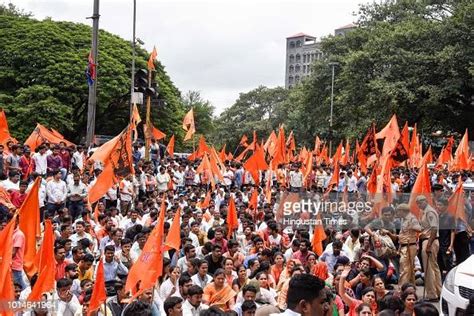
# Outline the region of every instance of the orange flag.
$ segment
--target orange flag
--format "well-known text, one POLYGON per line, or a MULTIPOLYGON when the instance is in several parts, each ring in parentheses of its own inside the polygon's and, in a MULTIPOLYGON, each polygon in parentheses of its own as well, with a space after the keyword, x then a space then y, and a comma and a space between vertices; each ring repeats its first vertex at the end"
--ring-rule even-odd
POLYGON ((3 109, 0 108, 0 143, 2 144, 6 144, 6 142, 7 142, 12 139, 12 138, 9 131, 6 115, 3 109))
POLYGON ((0 204, 4 205, 6 207, 12 212, 13 212, 17 209, 16 208, 12 203, 10 198, 10 194, 1 186, 0 187, 0 204))
POLYGON ((459 219, 467 223, 465 209, 465 199, 464 195, 463 182, 459 176, 459 180, 456 188, 452 195, 450 197, 448 201, 448 210, 452 215, 455 219, 459 219))
POLYGON ((432 205, 430 175, 425 163, 419 170, 419 172, 415 182, 411 191, 409 202, 411 212, 417 217, 421 219, 421 212, 416 203, 416 198, 422 195, 426 197, 428 201, 428 203, 432 205))
POLYGON ((39 275, 36 283, 28 297, 28 301, 36 301, 41 300, 43 293, 48 292, 55 289, 55 276, 56 262, 54 254, 54 234, 52 224, 50 220, 46 220, 45 223, 45 227, 44 236, 41 248, 41 252, 39 262, 39 268, 38 266, 39 275))
POLYGON ((226 149, 226 144, 224 144, 224 145, 219 153, 219 157, 222 162, 226 161, 227 160, 226 149))
POLYGON ((265 160, 263 150, 259 145, 256 145, 256 149, 251 157, 245 162, 243 166, 245 170, 249 171, 256 184, 260 183, 259 182, 260 176, 259 171, 268 169, 268 165, 265 160))
POLYGON ((424 164, 429 164, 433 162, 433 157, 432 153, 431 144, 427 152, 426 152, 421 161, 420 166, 424 164))
POLYGON ((173 134, 170 139, 168 144, 166 148, 166 150, 171 157, 175 156, 174 155, 174 150, 175 138, 174 134, 173 134))
POLYGON ((320 214, 318 214, 317 218, 318 222, 319 223, 315 225, 314 232, 312 242, 312 248, 315 253, 319 256, 321 256, 323 252, 323 245, 322 243, 327 237, 324 230, 320 216, 320 214))
POLYGON ((249 201, 249 208, 253 210, 254 211, 256 211, 258 206, 258 190, 255 188, 253 191, 249 201))
POLYGON ((387 125, 378 133, 376 135, 376 139, 385 139, 382 151, 382 156, 388 155, 395 147, 400 136, 400 132, 396 115, 394 114, 387 125))
POLYGON ((335 165, 337 164, 338 165, 341 160, 342 156, 342 140, 339 145, 336 150, 336 151, 333 157, 332 158, 332 164, 335 165))
POLYGON ((241 139, 239 143, 239 145, 244 146, 242 147, 247 147, 248 145, 247 140, 248 142, 248 139, 246 135, 244 134, 241 139))
POLYGON ((41 182, 41 178, 37 177, 31 189, 28 193, 19 211, 19 228, 25 235, 24 269, 27 275, 31 277, 35 273, 37 272, 37 268, 34 263, 36 254, 36 239, 41 237, 40 222, 39 190, 41 182))
POLYGON ((197 157, 199 158, 203 156, 205 152, 206 153, 210 153, 210 151, 209 147, 206 142, 205 138, 202 134, 199 139, 197 151, 197 157))
POLYGON ((46 141, 52 144, 58 144, 63 141, 67 146, 75 145, 73 143, 63 138, 59 137, 49 130, 49 129, 38 123, 36 127, 32 133, 25 142, 24 144, 29 146, 32 152, 39 146, 46 141))
POLYGON ((238 228, 238 221, 237 212, 235 204, 235 202, 232 196, 231 196, 229 200, 228 210, 226 223, 228 228, 228 240, 232 235, 233 231, 238 228))
POLYGON ((334 186, 338 186, 339 182, 339 174, 340 172, 338 163, 336 163, 334 167, 333 173, 327 187, 326 193, 328 193, 332 190, 334 186))
POLYGON ((344 151, 344 155, 342 156, 341 163, 344 167, 345 166, 350 162, 350 144, 348 139, 346 139, 346 143, 344 151))
MULTIPOLYGON (((8 223, 0 233, 0 240, 2 241, 0 245, 0 296, 2 300, 15 301, 15 293, 12 278, 12 273, 11 266, 13 251, 13 234, 15 229, 16 217, 15 215, 8 223)), ((9 312, 12 310, 2 310, 0 306, 0 314, 4 312, 9 312)), ((6 304, 2 305, 6 307, 6 304)))
POLYGON ((274 156, 276 148, 277 140, 278 142, 277 136, 273 130, 272 131, 268 138, 263 147, 264 151, 265 151, 272 157, 274 156))
POLYGON ((177 251, 179 251, 181 244, 181 236, 180 238, 181 230, 180 226, 181 220, 181 212, 179 207, 176 212, 170 228, 166 237, 164 250, 166 251, 170 249, 174 249, 177 251))
POLYGON ((272 164, 271 164, 274 169, 278 168, 278 164, 286 163, 286 149, 285 134, 282 125, 279 129, 279 133, 278 134, 275 148, 275 152, 273 157, 272 164))
POLYGON ((311 152, 309 152, 307 158, 304 175, 304 182, 307 183, 308 179, 313 169, 313 153, 311 152))
POLYGON ((88 312, 88 316, 89 316, 95 311, 99 309, 101 304, 102 304, 106 301, 107 297, 105 285, 104 269, 103 264, 103 259, 101 258, 97 267, 97 270, 93 289, 89 304, 88 312))
POLYGON ((316 136, 314 149, 313 152, 315 155, 319 155, 320 153, 321 140, 320 140, 319 136, 316 136))
MULTIPOLYGON (((153 139, 157 140, 157 141, 162 139, 166 137, 166 134, 151 124, 150 123, 151 127, 151 133, 152 133, 151 137, 153 137, 153 139)), ((145 123, 144 127, 145 135, 147 135, 147 128, 145 123)))
POLYGON ((183 120, 183 126, 182 124, 183 129, 187 132, 185 136, 184 141, 191 140, 195 132, 195 126, 193 110, 192 107, 187 114, 185 116, 183 120))
POLYGON ((119 136, 111 146, 111 149, 104 161, 104 168, 102 172, 98 177, 96 182, 89 192, 89 199, 90 203, 94 203, 104 196, 109 189, 115 184, 119 183, 124 178, 130 174, 134 174, 131 133, 132 127, 129 125, 119 136))
POLYGON ((211 195, 210 191, 208 191, 203 202, 200 205, 200 207, 201 209, 205 209, 209 207, 211 199, 211 195))
POLYGON ((157 55, 157 51, 155 45, 152 52, 150 55, 147 65, 148 70, 150 71, 155 70, 154 61, 156 59, 157 55))
POLYGON ((150 234, 136 262, 130 268, 125 287, 126 292, 131 291, 136 294, 139 292, 153 287, 158 277, 162 275, 163 264, 163 260, 162 260, 164 248, 163 242, 164 228, 164 217, 166 210, 165 202, 163 198, 161 205, 160 212, 157 224, 150 234))
POLYGON ((455 152, 454 157, 453 170, 470 170, 469 151, 468 131, 467 128, 455 152))

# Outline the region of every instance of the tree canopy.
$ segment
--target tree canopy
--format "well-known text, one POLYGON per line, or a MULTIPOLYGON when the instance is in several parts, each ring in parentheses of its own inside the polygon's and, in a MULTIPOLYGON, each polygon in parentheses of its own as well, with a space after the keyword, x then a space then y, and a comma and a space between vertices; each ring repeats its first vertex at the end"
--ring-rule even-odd
POLYGON ((338 65, 335 70, 333 132, 336 140, 355 137, 362 138, 372 121, 380 128, 396 113, 401 123, 407 120, 411 126, 416 123, 424 134, 436 131, 463 133, 466 128, 473 130, 474 105, 473 101, 474 47, 473 43, 474 17, 474 2, 465 0, 457 1, 427 1, 405 0, 361 5, 359 12, 358 28, 344 36, 329 36, 322 39, 322 47, 325 57, 313 64, 313 70, 307 80, 284 95, 275 94, 267 102, 271 104, 280 104, 281 111, 268 122, 265 111, 257 110, 250 97, 261 90, 276 91, 281 88, 270 89, 262 87, 241 95, 239 99, 218 118, 216 132, 219 139, 227 140, 239 134, 265 130, 268 136, 269 129, 282 122, 295 133, 297 140, 306 145, 313 144, 315 135, 329 136, 330 95, 331 91, 331 62, 336 61, 338 65))
MULTIPOLYGON (((87 113, 88 87, 85 75, 91 43, 91 26, 68 22, 56 22, 49 19, 38 21, 14 7, 0 6, 0 52, 0 106, 4 108, 8 118, 11 132, 18 140, 24 140, 34 128, 38 122, 61 131, 68 138, 78 142, 85 134, 87 113)), ((96 121, 96 134, 116 135, 125 127, 129 119, 130 80, 131 68, 131 46, 129 42, 103 30, 99 31, 99 56, 97 61, 98 99, 96 121)), ((156 78, 159 88, 161 102, 153 105, 152 116, 155 125, 168 134, 176 134, 179 140, 183 133, 181 121, 185 111, 180 92, 174 85, 160 62, 156 61, 156 78)), ((142 48, 137 49, 136 68, 145 68, 149 54, 142 48)))

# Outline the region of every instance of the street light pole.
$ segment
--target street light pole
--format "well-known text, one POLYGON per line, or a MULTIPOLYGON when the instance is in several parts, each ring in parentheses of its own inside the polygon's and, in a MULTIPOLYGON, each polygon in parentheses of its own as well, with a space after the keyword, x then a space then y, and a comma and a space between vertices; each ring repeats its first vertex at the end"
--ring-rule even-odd
POLYGON ((136 49, 136 0, 133 0, 133 20, 132 51, 132 56, 131 77, 131 83, 130 94, 131 92, 130 101, 130 123, 132 119, 133 108, 134 92, 135 69, 136 49))
POLYGON ((329 144, 329 156, 333 155, 332 154, 332 142, 333 134, 332 136, 333 118, 333 108, 334 88, 334 84, 335 70, 335 66, 339 65, 338 64, 337 62, 331 62, 328 65, 332 67, 332 71, 331 90, 330 111, 329 131, 329 137, 330 135, 329 144))
POLYGON ((98 41, 99 19, 99 0, 94 0, 93 10, 93 14, 91 18, 93 20, 92 35, 92 43, 91 52, 95 65, 95 77, 92 81, 92 85, 89 85, 88 105, 87 118, 86 143, 86 147, 88 148, 92 145, 95 132, 95 118, 96 114, 97 94, 97 82, 98 78, 97 74, 98 70, 98 41))

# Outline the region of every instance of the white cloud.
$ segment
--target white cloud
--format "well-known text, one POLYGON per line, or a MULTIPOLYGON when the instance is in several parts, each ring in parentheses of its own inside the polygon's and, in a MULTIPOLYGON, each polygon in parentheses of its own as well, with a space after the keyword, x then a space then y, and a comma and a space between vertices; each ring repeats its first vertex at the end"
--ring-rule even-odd
MULTIPOLYGON (((261 85, 273 87, 284 84, 285 51, 285 38, 299 32, 304 32, 319 37, 333 33, 334 29, 354 21, 353 12, 357 10, 360 0, 317 1, 301 0, 202 0, 137 0, 137 36, 145 42, 145 47, 150 51, 155 44, 158 49, 158 55, 171 78, 181 91, 198 90, 214 105, 219 113, 226 107, 231 105, 240 92, 244 92, 261 85)), ((39 19, 49 16, 56 20, 65 20, 90 24, 86 17, 92 14, 93 0, 11 0, 15 5, 32 13, 39 19)), ((100 27, 127 39, 132 38, 132 16, 133 0, 100 0, 100 27)))

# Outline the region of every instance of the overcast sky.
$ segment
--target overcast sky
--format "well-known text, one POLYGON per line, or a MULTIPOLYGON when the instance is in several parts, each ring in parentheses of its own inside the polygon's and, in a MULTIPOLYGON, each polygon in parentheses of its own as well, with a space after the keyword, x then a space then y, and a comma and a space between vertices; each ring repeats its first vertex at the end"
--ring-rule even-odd
MULTIPOLYGON (((249 91, 261 85, 272 87, 284 85, 285 61, 285 37, 301 32, 319 37, 334 33, 334 29, 355 21, 353 14, 364 0, 272 0, 137 0, 137 36, 145 42, 145 47, 150 51, 156 44, 159 59, 178 88, 184 93, 189 90, 197 90, 216 107, 217 114, 235 102, 239 93, 249 91)), ((33 13, 36 18, 51 17, 55 20, 64 20, 92 24, 86 17, 92 14, 93 0, 11 0, 16 6, 33 13)), ((132 18, 133 0, 100 0, 100 28, 129 40, 132 36, 132 18)))

